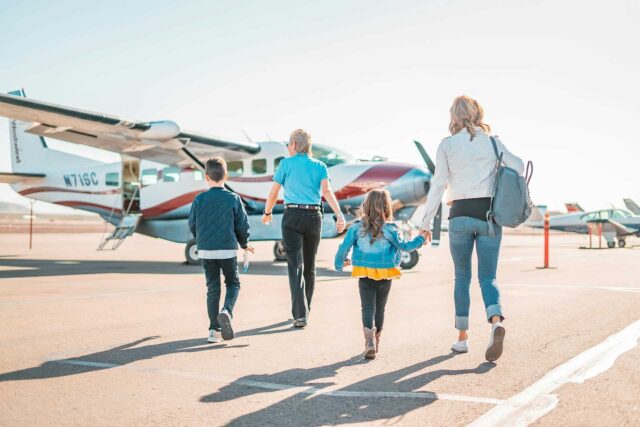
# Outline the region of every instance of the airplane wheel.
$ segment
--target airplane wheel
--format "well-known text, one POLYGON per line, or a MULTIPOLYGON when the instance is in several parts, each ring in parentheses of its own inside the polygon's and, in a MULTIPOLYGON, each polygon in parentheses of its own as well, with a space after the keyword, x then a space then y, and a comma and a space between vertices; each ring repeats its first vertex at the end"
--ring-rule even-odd
POLYGON ((616 241, 609 241, 611 242, 607 242, 608 249, 609 248, 615 248, 616 243, 614 242, 616 241))
POLYGON ((198 256, 197 248, 195 240, 190 240, 187 244, 185 248, 185 256, 187 264, 192 265, 199 265, 200 263, 200 259, 198 256))
POLYGON ((626 245, 626 240, 622 239, 621 238, 618 242, 618 246, 621 248, 624 248, 626 245))
POLYGON ((276 261, 286 261, 287 257, 283 241, 278 241, 274 244, 273 253, 276 261))
POLYGON ((402 252, 401 258, 401 262, 400 267, 403 269, 407 269, 405 270, 411 269, 416 266, 419 260, 419 253, 415 250, 411 252, 402 252))

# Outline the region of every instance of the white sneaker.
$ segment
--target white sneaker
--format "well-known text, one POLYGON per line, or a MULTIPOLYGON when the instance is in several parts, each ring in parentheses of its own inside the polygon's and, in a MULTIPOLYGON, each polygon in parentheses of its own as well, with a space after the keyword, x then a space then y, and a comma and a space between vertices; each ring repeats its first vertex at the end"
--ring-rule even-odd
POLYGON ((297 328, 303 328, 307 326, 307 319, 305 318, 298 318, 300 319, 295 319, 293 323, 293 326, 297 328))
POLYGON ((227 340, 232 340, 234 337, 234 333, 231 322, 232 317, 227 309, 224 309, 218 314, 217 319, 221 326, 222 339, 227 340))
POLYGON ((486 352, 485 357, 487 361, 492 362, 498 360, 502 354, 503 350, 503 344, 505 333, 505 329, 500 322, 492 324, 492 330, 488 346, 486 352))
POLYGON ((223 341, 220 331, 213 330, 209 330, 209 335, 207 341, 207 342, 212 343, 219 343, 223 341))
POLYGON ((467 353, 469 349, 468 343, 467 339, 463 341, 457 341, 451 348, 454 352, 461 353, 467 353))

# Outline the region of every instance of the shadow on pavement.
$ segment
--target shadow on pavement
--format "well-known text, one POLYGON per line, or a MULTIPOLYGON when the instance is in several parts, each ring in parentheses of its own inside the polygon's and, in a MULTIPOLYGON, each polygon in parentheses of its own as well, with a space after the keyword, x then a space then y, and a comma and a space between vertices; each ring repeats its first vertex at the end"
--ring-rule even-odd
MULTIPOLYGON (((160 274, 164 275, 201 274, 203 270, 200 265, 189 265, 171 261, 138 261, 116 260, 72 260, 32 259, 0 257, 0 267, 10 268, 6 270, 0 269, 0 279, 7 278, 16 278, 97 274, 115 273, 126 274, 160 274)), ((264 275, 287 276, 287 268, 286 264, 269 261, 257 261, 251 263, 248 271, 240 274, 255 275, 264 275)), ((320 267, 315 269, 318 277, 348 277, 348 273, 339 272, 329 269, 320 267)))
POLYGON ((36 367, 0 374, 0 382, 52 378, 62 377, 121 366, 134 362, 177 353, 190 353, 204 351, 218 350, 228 348, 238 348, 245 347, 249 345, 234 345, 228 346, 224 344, 213 345, 207 343, 205 338, 183 340, 147 345, 140 347, 135 346, 159 337, 153 336, 141 339, 103 351, 92 353, 87 355, 52 361, 48 361, 36 367))
MULTIPOLYGON (((365 422, 400 417, 413 410, 433 403, 437 399, 409 397, 338 397, 319 394, 317 395, 301 392, 258 411, 241 416, 230 422, 229 425, 276 425, 280 426, 295 425, 315 426, 365 422)), ((422 387, 444 376, 477 375, 487 373, 497 365, 485 362, 475 368, 455 370, 440 369, 414 375, 424 369, 436 365, 454 357, 454 353, 443 355, 391 372, 375 376, 336 390, 340 392, 412 392, 419 393, 422 387)), ((240 378, 238 382, 222 387, 218 392, 201 397, 201 402, 224 402, 259 393, 266 393, 272 390, 244 385, 251 381, 284 384, 293 386, 322 388, 335 384, 325 379, 336 375, 338 369, 358 364, 367 363, 360 355, 342 362, 310 369, 292 369, 269 375, 251 375, 240 378)))

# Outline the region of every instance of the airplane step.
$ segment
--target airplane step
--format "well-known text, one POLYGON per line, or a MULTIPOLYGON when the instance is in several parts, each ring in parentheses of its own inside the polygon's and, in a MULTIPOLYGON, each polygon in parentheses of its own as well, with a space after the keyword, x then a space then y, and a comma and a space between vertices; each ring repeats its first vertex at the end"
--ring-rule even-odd
POLYGON ((134 233, 140 220, 141 216, 140 214, 130 214, 123 217, 120 222, 109 236, 103 241, 99 245, 97 249, 98 251, 109 250, 115 250, 122 244, 125 239, 134 233))

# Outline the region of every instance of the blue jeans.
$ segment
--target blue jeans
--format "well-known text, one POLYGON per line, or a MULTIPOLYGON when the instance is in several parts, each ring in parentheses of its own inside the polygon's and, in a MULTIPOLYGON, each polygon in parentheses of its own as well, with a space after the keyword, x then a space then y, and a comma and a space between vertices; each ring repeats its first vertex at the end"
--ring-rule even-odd
POLYGON ((502 228, 495 224, 469 217, 454 217, 449 222, 449 235, 450 247, 455 269, 455 287, 454 291, 455 311, 455 327, 459 330, 467 330, 470 304, 470 287, 472 272, 472 256, 474 243, 476 247, 478 262, 478 277, 488 321, 494 316, 500 316, 504 319, 500 299, 500 292, 496 284, 496 274, 502 235, 502 228), (493 227, 495 232, 493 236, 489 234, 489 226, 493 227))

